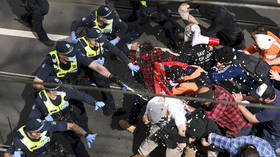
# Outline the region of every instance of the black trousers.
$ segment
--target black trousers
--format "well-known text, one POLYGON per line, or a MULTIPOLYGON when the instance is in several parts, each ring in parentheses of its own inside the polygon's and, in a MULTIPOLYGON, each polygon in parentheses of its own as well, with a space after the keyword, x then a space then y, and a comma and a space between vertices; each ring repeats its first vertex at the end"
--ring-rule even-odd
POLYGON ((80 137, 75 133, 72 131, 67 131, 63 132, 57 132, 53 134, 53 143, 55 143, 61 146, 66 153, 74 155, 72 154, 74 154, 78 157, 90 157, 90 156, 85 147, 82 141, 81 142, 81 137, 80 137))
MULTIPOLYGON (((89 69, 86 70, 86 75, 91 79, 89 80, 97 85, 97 87, 104 88, 110 88, 110 82, 108 78, 106 78, 100 74, 96 72, 89 69)), ((101 92, 102 98, 103 102, 104 100, 105 106, 103 108, 105 112, 109 114, 115 112, 116 110, 115 104, 113 96, 111 92, 101 92)))
POLYGON ((49 9, 49 5, 48 0, 27 0, 31 2, 30 3, 32 10, 25 15, 26 16, 32 19, 32 23, 34 31, 36 32, 39 38, 39 39, 43 41, 48 39, 47 35, 43 27, 43 22, 44 16, 48 13, 49 9))

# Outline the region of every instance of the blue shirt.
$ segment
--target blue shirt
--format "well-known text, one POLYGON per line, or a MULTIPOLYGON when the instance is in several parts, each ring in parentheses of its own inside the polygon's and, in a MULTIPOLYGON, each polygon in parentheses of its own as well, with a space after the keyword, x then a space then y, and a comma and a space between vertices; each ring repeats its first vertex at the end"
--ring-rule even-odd
POLYGON ((214 144, 216 147, 227 150, 230 154, 232 156, 237 155, 239 151, 240 147, 241 147, 246 144, 250 144, 255 146, 260 155, 260 157, 276 157, 275 153, 273 149, 269 143, 265 140, 255 136, 243 136, 235 138, 230 138, 213 133, 211 133, 208 137, 208 141, 210 144, 214 144))
MULTIPOLYGON (((46 136, 51 137, 54 132, 59 131, 66 131, 67 129, 67 122, 58 122, 55 121, 51 122, 45 122, 44 126, 41 132, 47 131, 47 132, 46 136)), ((14 141, 13 145, 8 148, 7 151, 10 154, 14 154, 15 148, 19 148, 24 152, 29 152, 28 148, 21 142, 22 136, 18 131, 15 137, 14 136, 14 141)), ((40 140, 33 139, 31 140, 36 141, 40 140)), ((26 133, 25 129, 24 132, 26 133)))
MULTIPOLYGON (((258 121, 262 122, 266 122, 265 125, 266 128, 269 133, 278 137, 280 137, 280 110, 276 109, 265 109, 258 113, 256 113, 256 117, 258 121)), ((280 91, 276 89, 275 88, 276 95, 276 99, 268 105, 280 106, 280 91)))

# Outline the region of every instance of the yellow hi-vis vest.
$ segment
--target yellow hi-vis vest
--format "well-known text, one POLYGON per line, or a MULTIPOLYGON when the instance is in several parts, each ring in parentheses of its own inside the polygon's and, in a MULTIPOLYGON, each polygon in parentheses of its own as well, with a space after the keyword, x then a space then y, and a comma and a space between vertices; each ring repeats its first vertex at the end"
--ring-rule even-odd
POLYGON ((97 11, 96 11, 95 26, 93 27, 98 29, 103 33, 112 33, 113 27, 113 21, 111 24, 107 24, 105 28, 103 28, 103 29, 99 27, 98 20, 96 19, 98 19, 97 15, 97 11))
POLYGON ((60 67, 60 63, 57 52, 55 49, 53 52, 52 50, 49 54, 51 55, 52 60, 54 64, 53 65, 54 69, 58 70, 57 71, 56 76, 59 78, 63 77, 68 73, 73 73, 78 71, 77 66, 77 61, 76 57, 74 62, 71 62, 71 65, 69 69, 68 70, 64 70, 60 67), (53 57, 54 55, 55 57, 55 58, 53 57))
POLYGON ((85 50, 86 51, 86 55, 89 57, 95 57, 101 54, 103 54, 104 50, 102 46, 99 46, 97 50, 98 51, 93 50, 89 45, 89 43, 86 39, 85 37, 82 37, 78 39, 81 44, 85 50))
POLYGON ((140 4, 146 7, 147 7, 147 5, 146 0, 140 0, 140 4))
POLYGON ((44 94, 47 100, 43 102, 46 107, 48 111, 48 113, 52 115, 53 114, 61 111, 68 107, 69 105, 68 101, 64 101, 66 100, 64 99, 66 95, 66 93, 64 92, 60 95, 58 96, 61 96, 61 101, 60 105, 57 106, 53 104, 46 92, 46 90, 41 90, 43 91, 40 91, 39 95, 42 99, 42 95, 44 94))
POLYGON ((36 142, 32 141, 25 133, 24 131, 25 125, 23 126, 18 130, 19 132, 23 137, 20 141, 27 147, 30 152, 34 152, 33 151, 43 147, 43 146, 49 142, 50 142, 50 138, 44 135, 40 137, 40 140, 36 142))

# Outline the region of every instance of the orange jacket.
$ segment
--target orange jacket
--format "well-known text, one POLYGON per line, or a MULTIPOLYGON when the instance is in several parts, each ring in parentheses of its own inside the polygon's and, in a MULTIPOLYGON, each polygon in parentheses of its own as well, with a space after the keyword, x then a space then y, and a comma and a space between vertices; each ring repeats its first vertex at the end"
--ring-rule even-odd
MULTIPOLYGON (((267 35, 268 35, 274 38, 275 39, 277 43, 276 44, 272 44, 269 49, 264 50, 264 51, 259 48, 256 43, 250 46, 245 49, 246 50, 250 53, 253 53, 258 52, 260 56, 261 56, 264 61, 270 61, 275 59, 279 57, 280 55, 280 39, 275 35, 272 32, 268 31, 267 30, 267 35)), ((273 65, 272 64, 271 69, 280 73, 280 65, 273 65)))
MULTIPOLYGON (((198 89, 198 87, 196 83, 194 82, 188 82, 188 80, 191 80, 196 78, 200 76, 202 72, 205 72, 205 70, 204 70, 198 66, 194 65, 190 65, 175 61, 171 61, 173 62, 169 62, 155 63, 155 70, 159 75, 159 72, 162 76, 163 77, 157 76, 156 75, 154 76, 155 82, 155 90, 157 94, 177 95, 178 95, 190 93, 193 93, 197 91, 198 89), (166 87, 162 81, 162 77, 166 78, 165 77, 165 73, 164 69, 161 69, 160 64, 163 65, 178 65, 185 69, 190 66, 196 68, 196 69, 191 75, 183 77, 183 82, 179 83, 181 84, 175 85, 173 86, 171 91, 166 87)), ((169 80, 166 80, 167 83, 170 83, 169 80)))

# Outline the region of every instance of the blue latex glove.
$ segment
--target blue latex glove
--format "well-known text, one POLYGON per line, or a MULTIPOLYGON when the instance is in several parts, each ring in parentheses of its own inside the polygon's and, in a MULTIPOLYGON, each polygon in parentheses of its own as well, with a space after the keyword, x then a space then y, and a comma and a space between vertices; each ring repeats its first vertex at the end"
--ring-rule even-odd
POLYGON ((78 41, 76 36, 75 33, 71 33, 71 39, 72 43, 77 43, 78 41))
POLYGON ((130 63, 129 66, 130 71, 131 69, 132 75, 133 76, 134 76, 134 72, 135 72, 139 71, 140 67, 136 65, 134 65, 130 63))
POLYGON ((88 148, 91 148, 91 144, 95 139, 97 134, 88 134, 86 137, 87 145, 88 143, 88 148))
POLYGON ((102 65, 104 65, 104 57, 100 57, 102 58, 99 58, 95 61, 98 63, 102 65))
POLYGON ((114 39, 109 42, 115 46, 118 42, 119 42, 117 38, 114 39))
POLYGON ((121 87, 122 92, 123 91, 127 91, 127 88, 125 87, 121 87))
POLYGON ((95 106, 95 110, 99 110, 97 109, 101 108, 105 106, 104 102, 100 101, 96 102, 95 106))
POLYGON ((13 157, 21 157, 21 149, 20 148, 16 151, 14 151, 13 157))
POLYGON ((44 121, 54 121, 54 120, 50 114, 49 114, 45 117, 44 121))

